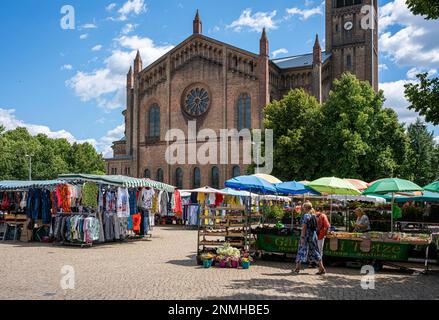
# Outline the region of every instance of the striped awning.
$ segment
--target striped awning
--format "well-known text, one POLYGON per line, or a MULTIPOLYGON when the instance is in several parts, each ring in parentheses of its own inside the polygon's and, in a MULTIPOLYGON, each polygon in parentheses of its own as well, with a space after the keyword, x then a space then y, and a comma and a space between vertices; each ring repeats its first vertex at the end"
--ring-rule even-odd
POLYGON ((31 188, 41 188, 46 187, 55 186, 59 184, 65 183, 64 181, 60 180, 47 180, 25 181, 16 181, 9 180, 5 181, 0 181, 0 190, 11 190, 9 191, 18 190, 25 190, 31 188))
POLYGON ((175 187, 167 184, 149 179, 142 179, 124 176, 118 175, 102 175, 80 174, 64 174, 59 176, 59 179, 69 182, 79 181, 92 182, 109 185, 130 188, 148 187, 169 192, 175 192, 175 187))

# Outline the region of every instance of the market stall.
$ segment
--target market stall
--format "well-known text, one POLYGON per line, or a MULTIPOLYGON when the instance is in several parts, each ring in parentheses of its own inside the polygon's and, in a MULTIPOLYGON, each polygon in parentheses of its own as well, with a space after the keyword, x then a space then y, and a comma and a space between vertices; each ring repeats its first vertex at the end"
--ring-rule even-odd
POLYGON ((137 239, 150 235, 155 222, 154 215, 166 214, 170 211, 178 212, 178 192, 174 187, 147 179, 138 179, 122 176, 105 176, 82 174, 60 175, 58 180, 38 182, 15 182, 15 186, 10 182, 0 182, 0 188, 18 193, 21 192, 26 201, 22 208, 26 218, 26 225, 32 236, 26 239, 35 241, 53 242, 64 245, 90 246, 99 243, 137 239))

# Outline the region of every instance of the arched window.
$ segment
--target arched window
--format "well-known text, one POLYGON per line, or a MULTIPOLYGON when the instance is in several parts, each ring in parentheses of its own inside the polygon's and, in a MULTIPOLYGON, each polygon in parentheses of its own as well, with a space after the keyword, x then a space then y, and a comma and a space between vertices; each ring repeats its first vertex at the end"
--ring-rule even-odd
POLYGON ((234 166, 232 170, 232 174, 233 178, 236 177, 240 176, 241 174, 240 167, 238 166, 234 166))
POLYGON ((155 104, 150 107, 149 114, 149 138, 154 139, 159 139, 160 137, 160 107, 156 104, 155 104))
POLYGON ((164 174, 162 169, 160 167, 157 171, 157 181, 160 182, 164 182, 164 174))
POLYGON ((149 169, 145 169, 144 172, 144 178, 146 178, 150 179, 151 177, 151 173, 149 169))
POLYGON ((219 179, 220 181, 220 176, 218 166, 217 168, 216 166, 212 168, 211 177, 211 181, 213 189, 214 188, 219 189, 219 183, 220 185, 219 179))
POLYGON ((237 116, 238 120, 237 122, 238 126, 238 130, 246 129, 250 129, 251 127, 251 99, 249 95, 245 93, 244 93, 239 96, 237 107, 237 116))
POLYGON ((195 167, 193 173, 193 188, 200 188, 201 186, 201 173, 199 168, 197 167, 195 167))
POLYGON ((181 168, 177 168, 176 170, 176 174, 175 178, 176 184, 177 189, 183 189, 183 170, 181 168))

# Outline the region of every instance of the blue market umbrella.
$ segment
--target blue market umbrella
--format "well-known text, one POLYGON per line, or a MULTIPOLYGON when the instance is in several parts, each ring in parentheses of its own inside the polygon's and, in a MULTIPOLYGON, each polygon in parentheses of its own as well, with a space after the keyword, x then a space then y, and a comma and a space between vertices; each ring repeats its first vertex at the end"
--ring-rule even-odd
POLYGON ((256 176, 239 176, 226 181, 225 184, 226 187, 241 190, 264 194, 276 194, 277 192, 275 186, 263 179, 256 176))
POLYGON ((291 182, 287 182, 276 184, 275 186, 279 193, 290 195, 294 195, 309 194, 307 193, 318 195, 319 193, 315 191, 303 184, 295 181, 289 181, 291 182))

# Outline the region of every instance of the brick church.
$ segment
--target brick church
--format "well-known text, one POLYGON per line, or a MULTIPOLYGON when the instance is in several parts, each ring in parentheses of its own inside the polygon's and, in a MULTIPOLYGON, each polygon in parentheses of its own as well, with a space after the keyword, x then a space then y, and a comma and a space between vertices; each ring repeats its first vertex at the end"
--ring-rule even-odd
MULTIPOLYGON (((136 57, 127 75, 127 107, 123 114, 125 121, 125 138, 113 143, 114 157, 106 160, 107 173, 149 178, 186 189, 208 185, 222 189, 225 180, 245 173, 247 164, 197 164, 169 165, 164 157, 168 144, 164 138, 168 129, 180 129, 187 134, 189 120, 197 120, 197 130, 208 128, 218 132, 222 129, 262 128, 262 109, 272 100, 281 99, 290 89, 303 88, 322 102, 327 99, 333 81, 349 70, 361 80, 367 80, 378 91, 378 52, 377 29, 363 29, 361 23, 363 5, 372 5, 377 10, 377 0, 326 0, 325 21, 326 25, 325 48, 323 52, 317 36, 311 53, 270 60, 269 55, 269 40, 264 30, 261 35, 259 53, 249 52, 203 35, 202 22, 198 11, 193 22, 193 34, 184 41, 153 63, 143 69, 140 52, 136 57)), ((375 27, 378 22, 375 15, 375 27)))

